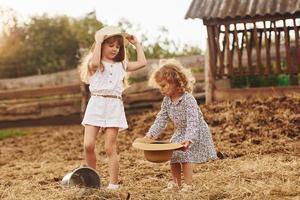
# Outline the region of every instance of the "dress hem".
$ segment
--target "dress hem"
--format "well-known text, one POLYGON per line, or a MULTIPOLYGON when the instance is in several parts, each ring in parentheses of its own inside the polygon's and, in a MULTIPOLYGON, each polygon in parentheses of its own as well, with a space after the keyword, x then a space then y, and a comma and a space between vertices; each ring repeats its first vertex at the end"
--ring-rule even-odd
POLYGON ((204 160, 198 161, 170 161, 170 164, 181 163, 192 163, 196 164, 199 163, 197 164, 204 163, 205 163, 209 161, 217 160, 219 158, 217 157, 211 157, 204 160))
POLYGON ((113 127, 122 129, 123 130, 127 129, 128 127, 129 126, 124 126, 117 124, 107 124, 91 123, 82 123, 80 124, 84 126, 87 125, 95 126, 103 128, 113 128, 113 127))

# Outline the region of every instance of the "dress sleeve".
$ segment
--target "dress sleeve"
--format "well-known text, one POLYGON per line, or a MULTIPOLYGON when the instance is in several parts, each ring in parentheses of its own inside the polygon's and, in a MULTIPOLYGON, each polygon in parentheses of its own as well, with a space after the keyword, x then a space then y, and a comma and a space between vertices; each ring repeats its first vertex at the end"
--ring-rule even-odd
POLYGON ((157 115, 155 120, 151 127, 146 135, 149 136, 156 138, 163 132, 166 126, 169 119, 169 117, 167 111, 168 110, 167 105, 167 101, 166 97, 165 97, 161 105, 161 109, 157 115))
POLYGON ((196 100, 190 93, 186 98, 185 106, 186 110, 186 115, 187 125, 186 129, 185 140, 189 140, 193 143, 197 140, 199 139, 199 134, 201 123, 200 118, 201 113, 199 110, 199 108, 196 100))

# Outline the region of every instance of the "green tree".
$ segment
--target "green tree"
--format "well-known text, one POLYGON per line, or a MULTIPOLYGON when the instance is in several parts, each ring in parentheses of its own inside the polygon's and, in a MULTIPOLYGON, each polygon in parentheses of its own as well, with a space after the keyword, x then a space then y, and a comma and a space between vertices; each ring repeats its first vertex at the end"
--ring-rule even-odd
POLYGON ((94 35, 95 31, 102 27, 102 23, 97 21, 95 12, 91 12, 82 18, 76 19, 65 16, 48 17, 47 15, 32 17, 28 24, 16 25, 19 23, 15 23, 15 26, 9 28, 6 34, 1 34, 0 59, 0 77, 16 77, 36 74, 41 73, 49 73, 74 68, 77 66, 80 58, 80 49, 88 49, 94 41, 94 35))
MULTIPOLYGON (((20 23, 16 14, 12 9, 7 12, 0 9, 0 18, 8 20, 2 20, 5 26, 0 36, 0 78, 17 77, 37 74, 42 73, 42 74, 55 72, 69 69, 77 67, 82 53, 89 49, 94 41, 94 35, 96 31, 103 27, 103 24, 97 20, 95 11, 88 13, 82 18, 73 18, 66 16, 60 16, 50 17, 46 15, 31 17, 28 23, 24 24, 20 23)), ((199 47, 187 45, 183 46, 169 39, 168 30, 164 27, 159 28, 160 34, 156 37, 155 42, 150 43, 146 33, 140 34, 140 39, 143 44, 145 53, 147 58, 166 58, 187 55, 201 54, 199 47)), ((141 27, 134 25, 125 19, 121 19, 118 25, 124 30, 136 34, 141 30, 141 27)), ((136 53, 134 47, 130 45, 128 48, 129 60, 136 60, 136 53)))

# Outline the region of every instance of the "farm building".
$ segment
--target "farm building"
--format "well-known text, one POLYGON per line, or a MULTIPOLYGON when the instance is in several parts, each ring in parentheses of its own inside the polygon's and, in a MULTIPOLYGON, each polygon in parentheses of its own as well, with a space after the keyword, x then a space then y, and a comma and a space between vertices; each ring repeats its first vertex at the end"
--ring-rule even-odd
POLYGON ((278 95, 294 92, 300 92, 299 82, 300 64, 299 30, 300 28, 300 0, 197 0, 193 0, 186 14, 185 18, 202 19, 207 29, 208 57, 207 61, 206 86, 206 102, 225 99, 248 98, 254 95, 261 96, 278 95))

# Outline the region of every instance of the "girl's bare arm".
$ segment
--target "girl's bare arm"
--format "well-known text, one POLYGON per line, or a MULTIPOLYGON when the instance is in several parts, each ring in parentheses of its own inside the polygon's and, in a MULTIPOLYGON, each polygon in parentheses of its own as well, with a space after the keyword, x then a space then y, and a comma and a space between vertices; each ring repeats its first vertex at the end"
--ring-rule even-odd
POLYGON ((137 61, 133 62, 128 62, 127 65, 127 71, 134 71, 139 69, 145 66, 146 66, 147 63, 145 55, 143 49, 142 45, 140 44, 135 36, 131 36, 127 38, 129 42, 135 46, 137 53, 137 61))

